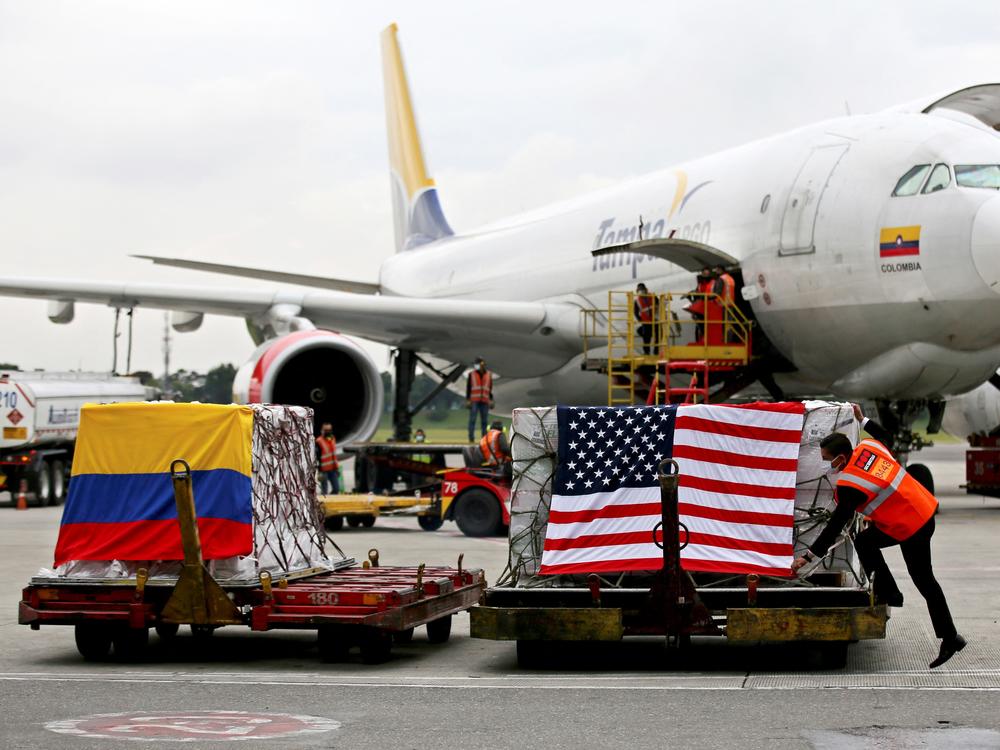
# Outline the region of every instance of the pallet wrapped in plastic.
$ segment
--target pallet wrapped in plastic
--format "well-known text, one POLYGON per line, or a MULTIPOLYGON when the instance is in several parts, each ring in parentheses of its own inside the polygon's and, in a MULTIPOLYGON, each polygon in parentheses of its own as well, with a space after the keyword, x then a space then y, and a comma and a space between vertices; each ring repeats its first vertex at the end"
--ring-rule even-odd
MULTIPOLYGON (((522 586, 536 585, 544 581, 536 577, 540 564, 558 455, 558 425, 555 407, 517 408, 513 412, 511 446, 513 469, 508 568, 503 578, 504 583, 522 586)), ((850 404, 807 400, 797 471, 797 485, 795 505, 795 547, 797 554, 815 540, 829 518, 835 503, 832 484, 828 473, 829 465, 821 459, 819 444, 823 437, 835 431, 843 432, 855 445, 859 437, 859 429, 850 404)), ((843 573, 846 585, 865 580, 845 532, 823 564, 822 571, 843 573)))
MULTIPOLYGON (((337 549, 328 555, 326 534, 323 529, 323 511, 316 497, 316 475, 312 409, 274 405, 252 405, 248 407, 221 407, 252 410, 252 433, 250 437, 250 507, 252 519, 252 548, 250 553, 208 560, 205 564, 216 579, 229 584, 256 583, 265 570, 275 578, 320 569, 335 569, 353 563, 337 549)), ((177 579, 181 562, 174 559, 113 559, 109 560, 71 559, 51 569, 42 569, 35 579, 84 580, 133 578, 139 568, 147 568, 152 583, 165 579, 177 579)), ((160 452, 165 456, 183 458, 171 442, 169 430, 156 430, 157 417, 166 417, 171 407, 196 408, 201 407, 220 409, 214 405, 154 403, 132 405, 146 407, 142 415, 147 440, 163 440, 160 452)), ((222 439, 219 431, 206 430, 204 435, 186 436, 189 446, 192 438, 209 441, 222 439)), ((199 496, 196 485, 195 502, 199 507, 199 496)))

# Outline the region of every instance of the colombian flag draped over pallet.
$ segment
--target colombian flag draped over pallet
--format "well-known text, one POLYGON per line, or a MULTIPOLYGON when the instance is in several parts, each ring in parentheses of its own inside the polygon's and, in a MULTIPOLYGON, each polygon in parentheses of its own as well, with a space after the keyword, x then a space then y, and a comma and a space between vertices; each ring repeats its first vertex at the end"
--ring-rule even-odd
POLYGON ((183 554, 169 465, 175 459, 185 459, 191 467, 194 497, 204 560, 250 554, 253 546, 251 473, 253 411, 248 407, 227 405, 146 403, 87 405, 82 408, 71 482, 55 554, 55 566, 74 560, 182 560, 183 554))

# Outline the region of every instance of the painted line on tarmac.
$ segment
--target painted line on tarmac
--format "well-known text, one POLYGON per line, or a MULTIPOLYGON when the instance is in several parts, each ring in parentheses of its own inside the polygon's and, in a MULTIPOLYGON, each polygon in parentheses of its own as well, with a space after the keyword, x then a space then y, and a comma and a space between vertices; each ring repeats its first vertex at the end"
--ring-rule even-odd
POLYGON ((182 680, 171 679, 86 677, 53 676, 41 677, 26 677, 2 675, 0 682, 46 682, 124 684, 184 684, 269 687, 307 687, 376 688, 462 690, 564 690, 660 692, 671 691, 766 691, 811 690, 842 690, 1000 692, 1000 686, 947 686, 894 684, 884 685, 836 685, 825 682, 817 684, 771 685, 605 685, 583 684, 533 684, 529 681, 510 684, 487 683, 477 680, 469 683, 451 684, 432 682, 288 681, 279 680, 213 679, 194 678, 182 680))

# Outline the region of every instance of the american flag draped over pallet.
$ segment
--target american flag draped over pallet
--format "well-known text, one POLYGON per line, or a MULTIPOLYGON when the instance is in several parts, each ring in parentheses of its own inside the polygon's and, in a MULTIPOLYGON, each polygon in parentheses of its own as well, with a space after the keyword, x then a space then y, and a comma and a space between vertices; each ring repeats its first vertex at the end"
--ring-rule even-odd
POLYGON ((540 570, 542 575, 655 570, 662 567, 662 552, 653 544, 652 531, 661 516, 657 469, 662 458, 676 459, 681 473, 678 495, 680 520, 689 529, 688 545, 681 553, 685 570, 744 574, 749 572, 789 577, 793 553, 793 528, 796 473, 804 414, 802 403, 758 403, 743 405, 679 405, 648 407, 558 407, 559 455, 540 570))

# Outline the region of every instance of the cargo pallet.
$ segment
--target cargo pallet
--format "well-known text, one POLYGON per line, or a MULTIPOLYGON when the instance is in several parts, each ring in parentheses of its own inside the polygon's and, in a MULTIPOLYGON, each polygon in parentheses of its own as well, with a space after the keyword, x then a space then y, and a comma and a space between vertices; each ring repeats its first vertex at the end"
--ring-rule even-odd
POLYGON ((889 612, 887 606, 875 603, 870 589, 832 585, 819 574, 813 587, 760 586, 760 576, 746 575, 746 586, 720 587, 696 586, 691 575, 680 567, 681 529, 677 508, 678 464, 667 458, 660 465, 662 535, 652 531, 654 542, 663 549, 663 568, 646 576, 646 585, 604 587, 598 575, 588 575, 586 586, 493 587, 486 590, 482 605, 471 610, 471 637, 484 639, 516 641, 518 664, 527 668, 545 661, 560 642, 617 641, 628 635, 663 636, 673 648, 689 645, 692 636, 725 636, 729 641, 757 643, 804 643, 817 647, 828 667, 844 667, 849 644, 858 640, 884 638, 889 612))
POLYGON ((152 627, 165 639, 175 635, 180 625, 189 624, 194 634, 204 636, 225 625, 243 625, 255 632, 282 629, 317 630, 320 656, 325 662, 344 659, 352 647, 360 646, 362 661, 375 664, 389 658, 393 641, 408 642, 417 626, 425 625, 429 641, 441 644, 449 639, 452 616, 477 604, 485 587, 485 576, 480 569, 463 570, 461 555, 457 567, 380 567, 378 551, 373 549, 361 567, 352 561, 337 570, 313 569, 273 578, 269 572, 261 572, 258 582, 218 583, 203 565, 191 486, 191 471, 182 460, 171 467, 185 559, 178 579, 151 579, 143 568, 131 579, 72 580, 36 579, 24 589, 19 607, 19 622, 37 630, 43 625, 73 625, 78 650, 86 660, 105 660, 113 648, 117 659, 139 660, 145 650, 152 627))

